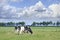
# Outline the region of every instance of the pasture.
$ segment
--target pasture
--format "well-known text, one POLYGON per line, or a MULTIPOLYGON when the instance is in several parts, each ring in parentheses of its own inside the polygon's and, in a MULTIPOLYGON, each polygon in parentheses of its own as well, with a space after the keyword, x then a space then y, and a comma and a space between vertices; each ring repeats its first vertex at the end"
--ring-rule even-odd
POLYGON ((14 32, 14 27, 0 27, 0 40, 60 40, 60 27, 31 27, 31 28, 33 32, 33 34, 28 33, 30 34, 25 33, 18 35, 14 32))

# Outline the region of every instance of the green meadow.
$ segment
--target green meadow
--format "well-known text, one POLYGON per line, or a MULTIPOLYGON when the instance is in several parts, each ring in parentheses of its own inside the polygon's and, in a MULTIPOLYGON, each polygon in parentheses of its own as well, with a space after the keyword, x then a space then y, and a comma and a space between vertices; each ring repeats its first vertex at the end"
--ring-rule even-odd
POLYGON ((60 40, 60 27, 31 27, 31 28, 33 32, 33 34, 27 33, 23 33, 19 35, 14 32, 14 27, 0 27, 0 40, 60 40))

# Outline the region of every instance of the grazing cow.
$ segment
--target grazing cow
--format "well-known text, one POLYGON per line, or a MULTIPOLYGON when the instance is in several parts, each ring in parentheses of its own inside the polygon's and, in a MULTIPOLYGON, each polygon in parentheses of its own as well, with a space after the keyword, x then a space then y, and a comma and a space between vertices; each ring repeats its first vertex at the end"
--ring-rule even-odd
POLYGON ((28 26, 15 26, 15 29, 18 34, 20 34, 18 33, 22 34, 22 32, 26 33, 30 32, 32 34, 33 33, 30 27, 28 26))

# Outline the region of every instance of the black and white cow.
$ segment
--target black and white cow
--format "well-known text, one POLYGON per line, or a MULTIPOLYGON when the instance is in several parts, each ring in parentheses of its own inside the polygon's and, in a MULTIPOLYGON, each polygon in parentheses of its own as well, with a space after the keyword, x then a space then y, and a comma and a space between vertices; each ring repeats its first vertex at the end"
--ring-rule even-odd
POLYGON ((30 32, 32 34, 33 33, 30 27, 28 26, 15 26, 15 32, 19 33, 17 34, 22 34, 23 32, 26 33, 30 32))

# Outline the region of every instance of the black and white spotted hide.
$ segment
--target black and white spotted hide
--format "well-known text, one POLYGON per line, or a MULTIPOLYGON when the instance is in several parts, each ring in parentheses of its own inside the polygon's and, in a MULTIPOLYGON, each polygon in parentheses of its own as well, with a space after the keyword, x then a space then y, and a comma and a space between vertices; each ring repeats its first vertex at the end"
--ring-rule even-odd
POLYGON ((30 32, 32 34, 33 33, 30 27, 29 26, 25 26, 25 29, 26 33, 30 32))
POLYGON ((22 32, 27 33, 28 33, 28 32, 32 34, 33 33, 30 27, 28 26, 15 26, 15 32, 19 34, 22 34, 22 32))

